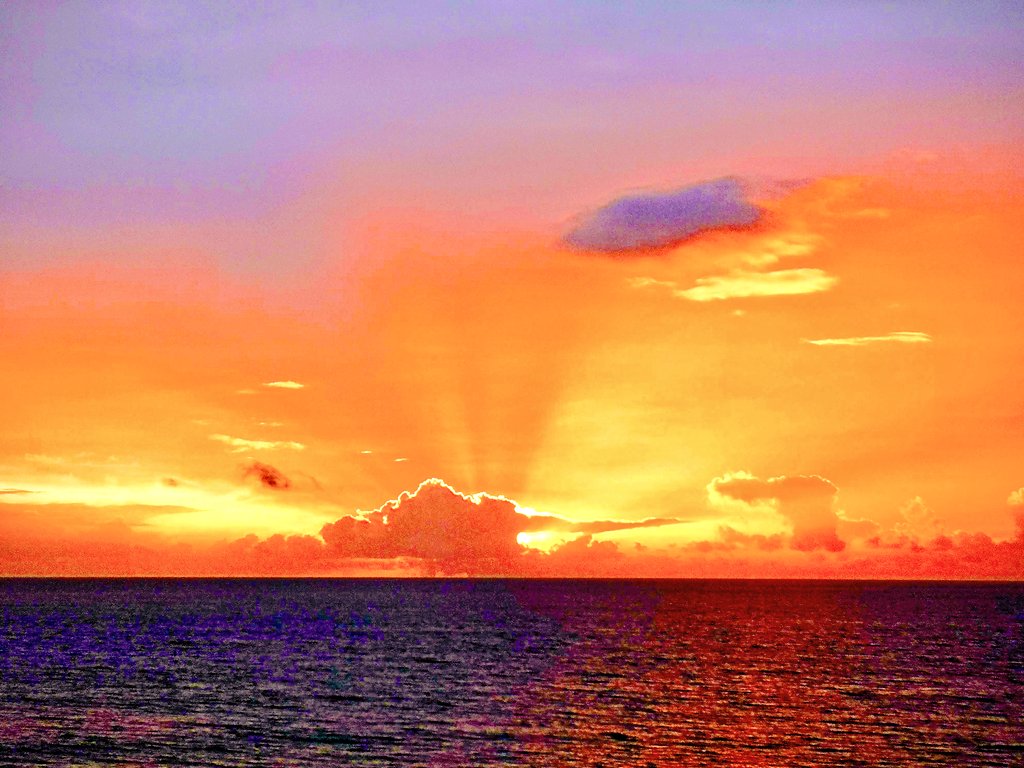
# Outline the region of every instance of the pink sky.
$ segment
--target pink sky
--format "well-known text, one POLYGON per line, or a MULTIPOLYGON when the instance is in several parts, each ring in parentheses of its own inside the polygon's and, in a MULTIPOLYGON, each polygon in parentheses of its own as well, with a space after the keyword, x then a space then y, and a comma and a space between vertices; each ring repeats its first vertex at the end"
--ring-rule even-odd
POLYGON ((216 5, 181 13, 168 5, 23 5, 1 10, 0 110, 4 111, 0 229, 0 397, 8 411, 0 438, 0 574, 263 573, 1024 578, 1024 398, 1021 135, 1021 10, 1011 3, 942 7, 842 3, 757 7, 714 4, 669 8, 410 6, 401 14, 216 5))

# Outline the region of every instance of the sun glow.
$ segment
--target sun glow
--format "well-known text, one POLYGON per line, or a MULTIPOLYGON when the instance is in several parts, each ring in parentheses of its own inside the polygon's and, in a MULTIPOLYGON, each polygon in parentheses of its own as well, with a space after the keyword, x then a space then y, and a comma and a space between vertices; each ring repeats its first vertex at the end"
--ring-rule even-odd
POLYGON ((574 535, 552 531, 528 531, 519 533, 516 538, 517 542, 524 547, 543 552, 548 552, 557 547, 574 538, 574 535))
POLYGON ((315 533, 324 523, 336 518, 340 512, 338 508, 305 498, 292 500, 267 496, 249 488, 224 484, 204 485, 182 481, 169 483, 85 482, 74 478, 54 481, 21 483, 18 494, 0 494, 0 504, 45 510, 49 505, 76 506, 128 521, 131 528, 173 536, 203 535, 242 536, 253 532, 263 535, 278 533, 315 533))

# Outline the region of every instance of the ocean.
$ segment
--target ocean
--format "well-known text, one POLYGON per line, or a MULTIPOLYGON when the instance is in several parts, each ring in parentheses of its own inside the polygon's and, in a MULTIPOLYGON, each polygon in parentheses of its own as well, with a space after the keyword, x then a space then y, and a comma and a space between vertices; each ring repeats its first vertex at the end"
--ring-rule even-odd
POLYGON ((7 766, 977 766, 1024 766, 1024 584, 918 582, 275 579, 0 579, 0 765, 7 766))

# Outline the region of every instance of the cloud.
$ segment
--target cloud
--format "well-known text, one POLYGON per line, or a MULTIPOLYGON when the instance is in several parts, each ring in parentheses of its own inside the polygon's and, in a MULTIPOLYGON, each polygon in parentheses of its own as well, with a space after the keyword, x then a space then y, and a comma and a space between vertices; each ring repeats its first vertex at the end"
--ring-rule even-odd
MULTIPOLYGON (((468 495, 457 491, 439 479, 428 479, 412 492, 408 492, 372 511, 344 517, 323 527, 320 533, 332 556, 346 558, 416 558, 427 562, 430 568, 443 572, 477 574, 524 573, 527 568, 539 568, 544 572, 555 564, 542 558, 550 556, 524 547, 518 537, 522 533, 549 532, 559 534, 583 534, 588 540, 592 534, 673 524, 681 521, 673 518, 651 518, 640 521, 574 521, 552 515, 538 514, 520 507, 513 500, 484 493, 468 495)), ((593 545, 604 552, 615 547, 610 542, 598 542, 593 545)), ((564 565, 569 553, 564 551, 557 562, 564 565)), ((549 553, 553 557, 565 544, 549 553)))
POLYGON ((742 298, 810 294, 829 290, 837 284, 838 278, 814 267, 763 272, 756 272, 744 270, 735 270, 726 274, 698 278, 693 288, 672 290, 674 296, 692 301, 703 302, 742 298))
POLYGON ((412 557, 427 561, 442 572, 475 574, 506 573, 515 570, 515 562, 524 551, 516 537, 529 520, 510 499, 481 493, 466 496, 437 479, 428 479, 412 492, 405 492, 373 511, 356 516, 346 516, 321 528, 321 535, 331 553, 337 556, 381 558, 412 557))
POLYGON ((869 519, 851 517, 842 510, 837 510, 837 534, 844 542, 863 542, 879 535, 881 530, 881 525, 869 519))
POLYGON ((740 471, 716 478, 707 486, 710 501, 714 502, 726 498, 752 505, 762 503, 771 505, 792 524, 793 531, 790 543, 791 548, 804 551, 820 549, 836 552, 845 549, 845 542, 838 537, 835 499, 838 489, 828 480, 816 475, 783 476, 762 479, 740 471))
POLYGON ((35 493, 35 491, 13 488, 0 488, 0 495, 15 495, 28 494, 35 493))
POLYGON ((1024 543, 1024 486, 1010 494, 1007 500, 1008 505, 1014 510, 1014 517, 1017 528, 1017 541, 1024 543))
POLYGON ((879 336, 870 336, 814 339, 803 339, 803 342, 817 346, 863 346, 878 343, 896 343, 909 344, 932 343, 932 337, 924 332, 898 331, 879 336))
POLYGON ((720 540, 715 542, 709 541, 698 542, 690 547, 699 551, 712 551, 716 549, 729 550, 737 548, 746 548, 753 547, 765 551, 777 551, 785 545, 785 537, 781 534, 751 534, 737 530, 731 526, 725 525, 719 527, 718 532, 720 540))
POLYGON ((275 490, 285 490, 291 488, 291 481, 281 472, 274 467, 270 465, 254 461, 244 469, 244 477, 256 477, 262 486, 275 490))
POLYGON ((524 568, 530 576, 563 577, 567 574, 577 577, 626 577, 635 575, 632 566, 633 562, 620 549, 616 543, 608 541, 595 541, 589 533, 575 538, 555 548, 548 554, 542 554, 534 551, 526 554, 524 568))
POLYGON ((581 218, 573 229, 564 236, 564 242, 574 248, 602 253, 617 254, 661 248, 673 245, 702 232, 721 228, 750 227, 761 217, 761 209, 746 200, 742 185, 735 178, 720 178, 667 192, 632 195, 620 198, 581 218))
POLYGON ((629 278, 627 282, 631 287, 639 289, 648 288, 665 288, 674 291, 678 289, 678 283, 673 281, 656 279, 654 278, 641 276, 629 278))
POLYGON ((315 572, 323 567, 327 550, 322 540, 318 537, 306 535, 288 535, 276 534, 261 540, 253 534, 234 541, 221 549, 221 561, 230 564, 230 568, 237 572, 261 574, 265 573, 282 574, 315 572))
POLYGON ((686 521, 678 518, 649 518, 637 521, 604 520, 588 521, 576 521, 552 515, 541 514, 528 516, 522 532, 540 532, 594 534, 645 528, 659 527, 681 523, 686 521))
POLYGON ((897 534, 905 536, 914 541, 920 540, 931 541, 943 534, 943 522, 921 497, 917 496, 907 502, 900 510, 900 520, 894 527, 897 534))
POLYGON ((819 235, 801 231, 789 232, 765 236, 752 247, 743 254, 742 258, 745 263, 754 267, 762 267, 778 263, 781 259, 808 256, 814 253, 825 240, 819 235))
POLYGON ((301 443, 293 441, 274 441, 252 440, 234 437, 222 434, 210 434, 209 439, 223 443, 232 447, 234 452, 239 453, 248 450, 276 450, 280 449, 295 450, 305 450, 305 445, 301 443))
POLYGON ((263 383, 262 386, 269 388, 288 389, 295 390, 305 388, 304 384, 290 380, 285 380, 281 381, 274 381, 263 383))

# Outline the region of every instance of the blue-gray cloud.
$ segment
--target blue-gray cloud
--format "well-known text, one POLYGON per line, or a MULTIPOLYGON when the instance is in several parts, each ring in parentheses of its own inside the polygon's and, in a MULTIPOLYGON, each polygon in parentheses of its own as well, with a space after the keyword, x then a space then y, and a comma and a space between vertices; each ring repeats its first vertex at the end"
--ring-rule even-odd
POLYGON ((620 198, 582 218, 564 238, 565 244, 578 249, 603 253, 619 253, 660 248, 673 245, 702 232, 721 228, 750 226, 759 219, 762 210, 745 199, 743 186, 734 178, 723 178, 696 184, 668 192, 633 195, 620 198))

